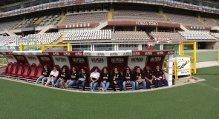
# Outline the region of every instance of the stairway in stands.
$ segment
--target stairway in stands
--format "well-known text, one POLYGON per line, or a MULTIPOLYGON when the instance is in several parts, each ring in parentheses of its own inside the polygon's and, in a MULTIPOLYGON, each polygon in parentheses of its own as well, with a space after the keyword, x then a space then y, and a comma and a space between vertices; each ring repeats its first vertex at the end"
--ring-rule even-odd
POLYGON ((52 43, 55 44, 63 43, 64 40, 67 34, 68 33, 64 33, 60 36, 62 37, 60 37, 55 41, 52 43))

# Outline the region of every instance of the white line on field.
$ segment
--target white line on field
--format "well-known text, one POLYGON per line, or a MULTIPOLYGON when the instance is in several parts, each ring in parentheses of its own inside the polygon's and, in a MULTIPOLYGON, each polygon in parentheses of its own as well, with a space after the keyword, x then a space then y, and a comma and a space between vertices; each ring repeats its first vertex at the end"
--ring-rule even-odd
POLYGON ((199 83, 199 85, 208 87, 214 90, 219 91, 219 88, 217 88, 205 83, 199 83))
MULTIPOLYGON (((99 91, 95 92, 87 91, 78 90, 68 89, 63 89, 54 87, 50 87, 38 84, 26 82, 21 80, 7 78, 5 77, 0 77, 0 79, 6 80, 9 81, 21 83, 25 84, 32 85, 45 88, 50 89, 65 91, 70 92, 80 93, 93 94, 120 94, 135 93, 149 92, 154 91, 166 89, 168 89, 181 86, 189 84, 198 83, 198 82, 205 81, 205 79, 200 79, 197 81, 188 83, 184 83, 176 85, 170 86, 171 87, 166 87, 154 88, 145 90, 145 89, 136 90, 120 91, 109 91, 105 92, 99 91)), ((199 78, 195 77, 193 77, 197 79, 199 78)))

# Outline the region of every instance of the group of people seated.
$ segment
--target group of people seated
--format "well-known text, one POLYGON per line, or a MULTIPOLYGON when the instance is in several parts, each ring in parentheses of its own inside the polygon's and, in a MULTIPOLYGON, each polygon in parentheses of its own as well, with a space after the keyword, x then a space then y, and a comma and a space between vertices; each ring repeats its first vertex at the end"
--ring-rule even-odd
POLYGON ((152 87, 159 88, 157 87, 167 86, 168 84, 167 80, 165 78, 164 73, 161 69, 160 66, 156 66, 156 69, 152 71, 150 67, 146 66, 143 71, 140 67, 135 67, 133 70, 128 67, 127 67, 122 71, 117 68, 115 68, 110 72, 107 67, 104 67, 101 72, 98 67, 94 67, 92 72, 89 75, 84 68, 82 68, 78 71, 76 67, 72 67, 70 71, 67 67, 63 67, 60 72, 55 66, 51 71, 48 66, 44 66, 44 70, 43 71, 42 76, 39 77, 36 82, 37 84, 41 83, 43 85, 47 86, 51 86, 61 88, 73 88, 85 90, 86 86, 90 87, 90 90, 93 91, 99 90, 106 91, 110 89, 112 89, 115 91, 119 89, 120 91, 125 90, 129 87, 133 90, 137 90, 141 88, 145 89, 149 89, 152 87))

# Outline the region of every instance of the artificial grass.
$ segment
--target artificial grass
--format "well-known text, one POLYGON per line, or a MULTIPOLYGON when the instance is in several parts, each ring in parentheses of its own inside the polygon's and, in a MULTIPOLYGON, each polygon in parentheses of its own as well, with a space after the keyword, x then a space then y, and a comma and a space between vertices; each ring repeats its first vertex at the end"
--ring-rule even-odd
MULTIPOLYGON (((164 119, 207 119, 205 118, 214 119, 219 119, 219 75, 201 75, 201 77, 208 79, 204 82, 163 90, 149 92, 130 94, 109 94, 105 95, 97 94, 85 94, 68 92, 49 89, 4 80, 0 80, 0 119, 143 119, 148 118, 153 119, 157 118, 164 119)), ((200 71, 205 72, 210 72, 216 70, 219 72, 219 67, 200 69, 200 71)))

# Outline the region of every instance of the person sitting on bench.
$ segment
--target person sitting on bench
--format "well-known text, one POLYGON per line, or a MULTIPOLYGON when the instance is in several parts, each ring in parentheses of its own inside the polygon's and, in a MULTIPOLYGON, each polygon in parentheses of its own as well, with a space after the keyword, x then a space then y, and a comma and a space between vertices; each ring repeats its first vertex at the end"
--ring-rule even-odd
POLYGON ((43 69, 42 75, 36 80, 36 82, 38 85, 41 81, 41 83, 43 86, 47 80, 47 79, 49 76, 50 70, 48 66, 46 64, 43 69))
POLYGON ((110 83, 110 73, 109 75, 108 71, 106 67, 104 68, 103 69, 101 73, 101 74, 100 78, 101 76, 100 80, 101 78, 100 83, 103 91, 107 91, 109 87, 110 83))
POLYGON ((122 82, 123 84, 123 78, 122 73, 118 71, 118 68, 114 68, 114 70, 112 74, 112 87, 115 92, 116 90, 116 85, 118 85, 119 86, 119 90, 122 91, 123 89, 122 82))
POLYGON ((135 90, 136 86, 135 88, 135 81, 132 73, 130 68, 127 67, 124 74, 123 88, 123 90, 124 90, 128 89, 126 88, 127 84, 131 84, 132 88, 132 90, 135 90))
POLYGON ((146 68, 143 75, 144 75, 144 78, 146 82, 146 88, 149 89, 152 87, 150 86, 154 84, 154 81, 152 77, 153 73, 152 75, 152 71, 151 71, 149 66, 146 66, 146 68))
POLYGON ((167 86, 168 84, 167 80, 164 78, 164 73, 160 68, 160 66, 156 66, 156 69, 153 74, 153 77, 155 81, 155 87, 157 88, 158 87, 167 86))
POLYGON ((67 80, 66 85, 66 87, 70 88, 77 85, 76 84, 76 83, 78 79, 78 73, 75 67, 72 67, 72 70, 70 74, 70 78, 71 79, 67 80))
POLYGON ((79 74, 79 78, 76 83, 77 89, 79 89, 79 86, 82 86, 82 90, 85 90, 85 83, 87 79, 87 75, 88 76, 84 68, 82 68, 79 74))
POLYGON ((98 81, 100 77, 100 73, 98 71, 97 67, 94 67, 94 71, 90 74, 90 89, 91 91, 95 91, 98 83, 98 81))
POLYGON ((66 88, 65 84, 69 78, 68 79, 69 75, 68 68, 66 67, 65 66, 62 70, 62 71, 58 80, 55 85, 56 87, 65 88, 66 88))
POLYGON ((49 86, 50 83, 52 83, 52 86, 55 86, 55 84, 57 81, 59 74, 59 70, 58 72, 57 67, 54 66, 52 71, 51 71, 47 81, 45 85, 45 86, 49 86))
POLYGON ((143 77, 143 75, 139 66, 136 70, 135 76, 136 84, 136 90, 140 89, 139 88, 139 85, 142 84, 143 85, 143 89, 146 89, 146 82, 143 77))

